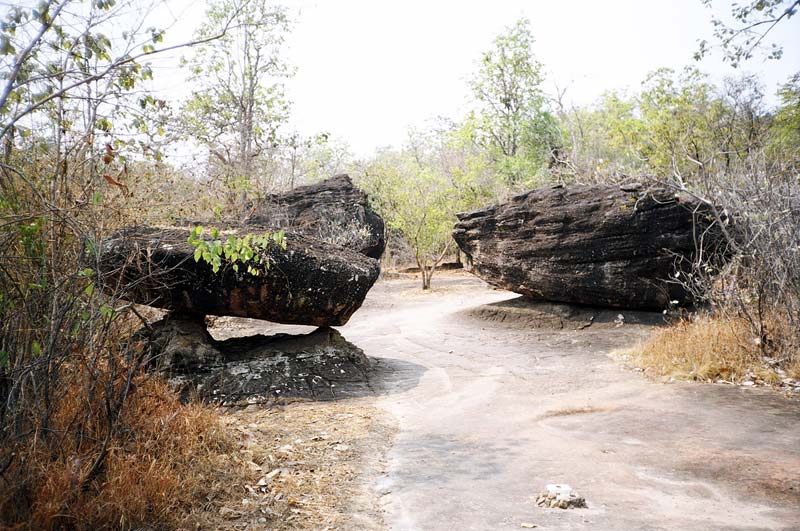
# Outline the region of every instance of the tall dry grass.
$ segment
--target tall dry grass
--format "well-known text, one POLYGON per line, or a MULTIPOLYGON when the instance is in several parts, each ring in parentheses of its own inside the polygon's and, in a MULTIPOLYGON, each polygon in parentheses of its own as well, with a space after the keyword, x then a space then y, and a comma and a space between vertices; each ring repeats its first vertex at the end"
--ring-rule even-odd
POLYGON ((639 366, 645 367, 661 375, 690 380, 740 382, 747 379, 756 378, 768 383, 775 383, 781 379, 774 369, 778 368, 790 377, 800 377, 800 364, 795 362, 784 364, 782 368, 765 361, 759 338, 753 334, 750 323, 742 317, 705 316, 690 320, 683 320, 654 334, 635 355, 634 362, 639 366))
MULTIPOLYGON (((50 429, 61 436, 56 440, 28 439, 18 440, 13 449, 16 457, 4 473, 3 497, 0 501, 0 529, 131 529, 142 527, 157 529, 174 529, 186 524, 194 508, 208 504, 208 500, 220 495, 244 473, 239 467, 230 465, 228 454, 236 450, 235 441, 227 434, 215 409, 199 404, 182 404, 166 383, 156 378, 140 375, 135 378, 99 468, 92 468, 104 447, 102 443, 108 432, 104 415, 91 413, 105 407, 100 396, 87 397, 84 391, 85 377, 77 367, 71 376, 61 381, 70 388, 56 409, 50 429)), ((119 381, 104 381, 109 386, 125 385, 119 381)))

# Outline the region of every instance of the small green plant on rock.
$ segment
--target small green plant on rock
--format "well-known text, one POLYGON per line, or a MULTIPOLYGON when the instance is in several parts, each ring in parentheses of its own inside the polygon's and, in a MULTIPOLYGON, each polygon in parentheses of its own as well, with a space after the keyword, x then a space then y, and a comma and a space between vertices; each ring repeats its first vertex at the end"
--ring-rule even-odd
POLYGON ((263 253, 269 246, 275 244, 285 251, 286 247, 286 238, 283 230, 274 233, 268 232, 258 235, 250 234, 240 237, 231 234, 224 240, 220 238, 220 231, 216 228, 212 228, 210 232, 211 239, 203 238, 204 228, 199 225, 193 228, 186 241, 195 248, 194 257, 196 262, 203 261, 210 264, 214 273, 218 273, 222 266, 224 260, 231 264, 234 271, 238 272, 240 265, 245 266, 248 274, 259 276, 262 271, 258 266, 268 269, 270 265, 269 259, 263 253))

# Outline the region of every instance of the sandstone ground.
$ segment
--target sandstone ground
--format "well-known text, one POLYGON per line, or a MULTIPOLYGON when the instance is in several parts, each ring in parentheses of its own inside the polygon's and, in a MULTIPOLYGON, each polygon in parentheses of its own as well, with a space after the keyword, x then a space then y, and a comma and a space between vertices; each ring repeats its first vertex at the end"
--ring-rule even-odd
MULTIPOLYGON (((517 295, 491 288, 468 275, 434 277, 434 290, 424 294, 412 279, 381 280, 369 294, 364 305, 339 332, 375 361, 369 386, 358 396, 330 402, 301 402, 270 407, 255 405, 228 413, 231 426, 244 432, 247 444, 267 452, 252 481, 277 469, 285 484, 300 476, 300 484, 285 486, 293 499, 296 517, 280 526, 298 529, 493 530, 535 526, 540 529, 743 529, 800 529, 800 403, 767 389, 651 381, 615 361, 613 353, 644 340, 652 330, 652 325, 595 321, 587 327, 569 320, 536 328, 530 320, 475 310, 517 295), (588 508, 563 510, 537 508, 535 499, 548 483, 567 483, 587 499, 588 508), (299 454, 271 467, 267 449, 281 449, 299 454)), ((270 528, 277 520, 258 515, 251 506, 230 517, 229 528, 270 528)), ((222 324, 240 334, 311 330, 248 322, 222 324)))

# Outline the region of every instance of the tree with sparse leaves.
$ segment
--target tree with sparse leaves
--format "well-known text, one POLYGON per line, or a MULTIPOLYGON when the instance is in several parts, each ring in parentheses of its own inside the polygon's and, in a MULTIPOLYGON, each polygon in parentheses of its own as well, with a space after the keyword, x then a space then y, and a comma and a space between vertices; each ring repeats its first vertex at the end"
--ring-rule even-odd
MULTIPOLYGON (((730 10, 734 23, 730 24, 717 17, 711 17, 714 28, 714 36, 723 54, 723 60, 729 62, 735 69, 744 61, 751 59, 756 51, 763 49, 768 42, 764 55, 769 59, 780 59, 783 54, 783 45, 768 40, 769 35, 777 25, 790 20, 800 10, 800 0, 751 0, 742 4, 733 3, 730 10)), ((703 58, 714 46, 705 39, 700 41, 699 47, 695 55, 696 60, 703 58)), ((705 6, 712 7, 712 0, 700 0, 705 6)))
MULTIPOLYGON (((144 26, 140 16, 149 7, 134 0, 118 3, 114 0, 46 0, 30 7, 15 5, 5 11, 0 28, 0 206, 0 260, 0 464, 4 493, 0 503, 0 522, 9 527, 68 528, 80 523, 90 527, 107 527, 99 523, 83 522, 73 507, 96 496, 125 420, 124 409, 144 363, 143 354, 126 349, 122 336, 126 318, 137 312, 123 301, 120 286, 106 281, 97 268, 103 238, 121 219, 130 222, 131 168, 146 166, 152 153, 143 143, 149 126, 146 110, 163 106, 145 90, 153 72, 147 62, 150 56, 192 43, 163 47, 161 30, 144 26), (31 523, 31 513, 50 503, 54 509, 49 520, 31 523), (62 477, 70 469, 71 481, 48 491, 54 476, 62 477)), ((158 512, 147 522, 130 522, 124 509, 107 509, 116 525, 151 525, 162 522, 158 512)), ((226 32, 224 23, 219 33, 203 37, 208 43, 226 32)))
POLYGON ((456 219, 455 214, 478 206, 492 200, 495 191, 494 181, 481 179, 482 170, 472 166, 472 154, 465 153, 460 129, 453 124, 443 129, 424 131, 411 131, 406 145, 400 150, 382 149, 362 170, 359 183, 369 195, 373 204, 386 221, 389 228, 398 232, 410 245, 422 277, 422 288, 426 290, 431 287, 431 280, 438 266, 451 250, 453 242, 451 232, 456 219))
POLYGON ((528 19, 521 19, 494 40, 492 47, 482 55, 478 70, 469 83, 477 108, 469 120, 474 122, 475 142, 490 155, 496 171, 504 176, 509 184, 533 184, 538 172, 549 163, 558 143, 558 133, 554 118, 548 109, 548 101, 542 88, 544 77, 541 64, 536 60, 533 50, 534 40, 528 19))
POLYGON ((194 56, 185 64, 190 68, 195 91, 182 107, 180 115, 181 127, 187 136, 208 150, 210 176, 223 182, 228 195, 229 206, 245 207, 247 193, 258 179, 265 177, 266 161, 279 142, 279 128, 288 118, 288 103, 284 95, 282 80, 293 73, 281 57, 283 40, 289 27, 285 9, 270 0, 216 0, 209 8, 206 21, 196 35, 200 39, 220 32, 221 26, 230 25, 223 37, 212 45, 197 46, 194 56))

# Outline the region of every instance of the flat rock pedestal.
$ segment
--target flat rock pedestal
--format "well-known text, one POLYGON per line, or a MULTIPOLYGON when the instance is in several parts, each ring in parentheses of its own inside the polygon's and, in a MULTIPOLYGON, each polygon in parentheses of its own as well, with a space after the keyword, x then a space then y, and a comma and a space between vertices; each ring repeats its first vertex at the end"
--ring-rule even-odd
POLYGON ((217 341, 206 331, 205 324, 183 318, 168 317, 150 326, 152 330, 139 333, 150 349, 149 361, 164 372, 185 396, 197 396, 205 401, 227 405, 243 405, 283 398, 305 398, 319 400, 331 400, 349 396, 360 396, 371 391, 369 387, 370 362, 361 349, 344 339, 338 331, 325 327, 306 334, 295 335, 287 334, 249 336, 217 341))

